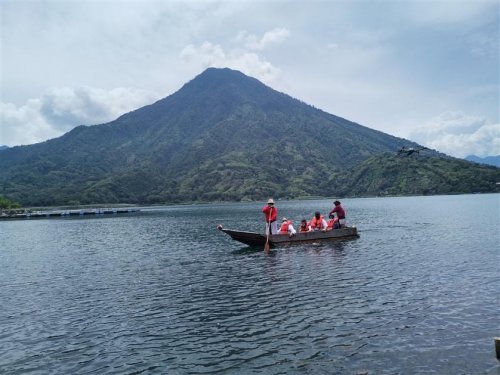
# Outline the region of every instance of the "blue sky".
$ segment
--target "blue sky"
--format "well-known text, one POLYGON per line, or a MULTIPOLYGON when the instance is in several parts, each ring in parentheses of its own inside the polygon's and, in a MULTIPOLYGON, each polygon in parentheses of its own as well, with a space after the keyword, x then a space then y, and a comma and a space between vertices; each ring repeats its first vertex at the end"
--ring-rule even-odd
POLYGON ((11 146, 38 142, 59 136, 78 125, 106 123, 122 114, 174 93, 185 83, 210 66, 238 69, 281 91, 324 110, 386 133, 406 138, 457 157, 473 154, 480 156, 500 154, 499 85, 499 1, 469 1, 437 0, 404 1, 204 1, 190 2, 154 1, 0 1, 1 32, 0 43, 0 143, 11 146))

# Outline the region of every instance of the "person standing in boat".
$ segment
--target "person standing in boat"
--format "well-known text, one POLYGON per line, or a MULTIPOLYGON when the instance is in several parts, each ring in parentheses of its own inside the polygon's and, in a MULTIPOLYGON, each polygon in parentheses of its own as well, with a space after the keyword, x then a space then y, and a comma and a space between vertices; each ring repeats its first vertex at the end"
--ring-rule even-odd
POLYGON ((346 223, 346 215, 345 211, 341 205, 340 201, 336 200, 335 202, 334 200, 334 207, 329 213, 329 217, 336 213, 337 215, 338 220, 338 224, 340 228, 345 227, 346 223))
POLYGON ((274 199, 270 198, 267 203, 267 205, 262 208, 262 212, 263 212, 265 216, 266 226, 266 234, 277 234, 278 232, 277 221, 276 223, 277 215, 277 209, 274 205, 274 199))
POLYGON ((310 222, 310 225, 313 231, 317 231, 321 230, 326 231, 327 227, 327 223, 326 221, 319 211, 316 211, 314 216, 310 222))
POLYGON ((279 234, 288 234, 290 238, 296 234, 296 231, 294 227, 293 226, 293 222, 285 217, 282 219, 282 223, 279 232, 279 234))

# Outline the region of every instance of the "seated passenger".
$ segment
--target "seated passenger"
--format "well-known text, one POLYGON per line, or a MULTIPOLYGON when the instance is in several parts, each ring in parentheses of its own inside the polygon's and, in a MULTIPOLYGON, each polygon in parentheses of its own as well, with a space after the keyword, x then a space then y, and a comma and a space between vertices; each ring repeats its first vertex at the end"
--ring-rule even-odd
POLYGON ((301 224, 299 228, 299 232, 303 233, 304 232, 308 232, 312 231, 311 227, 309 222, 306 221, 306 219, 302 219, 301 222, 301 224))
POLYGON ((338 218, 335 218, 334 215, 330 215, 330 220, 328 220, 327 225, 327 229, 325 230, 329 231, 333 229, 339 229, 340 227, 339 221, 338 218))
POLYGON ((296 231, 293 226, 293 222, 285 217, 282 219, 282 223, 279 232, 279 234, 288 234, 291 238, 294 234, 295 236, 296 231))
POLYGON ((313 231, 317 231, 321 230, 326 231, 327 225, 326 221, 320 213, 319 211, 316 211, 315 214, 310 223, 311 227, 313 231))

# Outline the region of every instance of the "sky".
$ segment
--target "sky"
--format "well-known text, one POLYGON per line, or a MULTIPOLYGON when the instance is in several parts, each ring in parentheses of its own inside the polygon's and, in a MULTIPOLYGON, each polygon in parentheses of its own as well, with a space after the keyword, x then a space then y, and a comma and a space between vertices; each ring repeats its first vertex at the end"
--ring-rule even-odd
POLYGON ((208 67, 230 67, 256 78, 273 88, 330 113, 395 136, 402 137, 453 156, 462 157, 472 154, 483 157, 500 154, 499 65, 500 2, 487 0, 311 1, 195 1, 0 0, 0 145, 14 146, 36 143, 60 136, 76 126, 106 123, 121 115, 172 94, 208 67))

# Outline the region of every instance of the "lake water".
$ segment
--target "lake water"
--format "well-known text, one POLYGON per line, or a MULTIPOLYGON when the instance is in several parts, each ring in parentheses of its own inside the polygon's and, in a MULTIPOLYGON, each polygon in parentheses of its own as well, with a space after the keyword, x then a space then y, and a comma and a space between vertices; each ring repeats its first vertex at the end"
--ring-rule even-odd
MULTIPOLYGON (((233 229, 263 231, 262 203, 207 205, 145 208, 141 213, 87 218, 36 219, 0 222, 0 374, 411 374, 500 374, 500 363, 495 357, 493 337, 500 335, 500 194, 480 195, 358 199, 343 199, 349 223, 357 226, 361 235, 358 239, 318 244, 297 245, 272 251, 268 256, 260 249, 245 247, 216 229, 217 223, 233 229)), ((317 208, 324 213, 331 208, 332 200, 277 202, 279 217, 286 216, 297 222, 303 217, 309 218, 317 208)))

